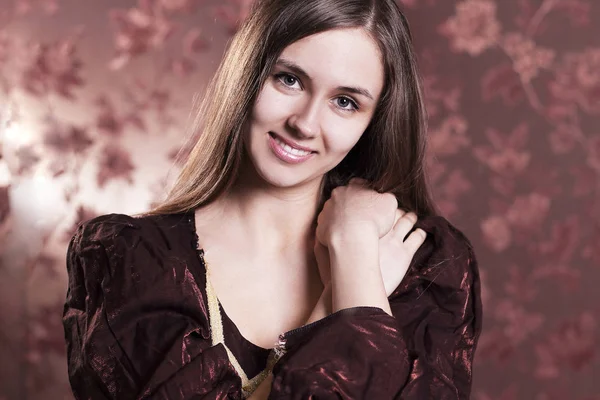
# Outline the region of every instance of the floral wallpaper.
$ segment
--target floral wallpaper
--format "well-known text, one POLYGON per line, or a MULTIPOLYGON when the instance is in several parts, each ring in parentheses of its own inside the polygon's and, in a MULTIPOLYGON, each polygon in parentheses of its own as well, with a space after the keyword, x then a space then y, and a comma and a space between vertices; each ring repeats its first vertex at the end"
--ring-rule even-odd
MULTIPOLYGON (((600 399, 600 225, 600 6, 598 0, 398 0, 411 22, 425 85, 430 119, 429 168, 436 200, 444 215, 467 234, 475 246, 483 279, 484 329, 475 360, 472 398, 478 400, 587 400, 600 399)), ((178 167, 173 158, 190 134, 191 110, 218 65, 228 39, 247 13, 252 0, 109 0, 90 2, 71 0, 0 0, 0 361, 0 399, 70 399, 61 316, 66 290, 65 256, 67 241, 78 222, 108 212, 138 213, 162 198, 178 167)))

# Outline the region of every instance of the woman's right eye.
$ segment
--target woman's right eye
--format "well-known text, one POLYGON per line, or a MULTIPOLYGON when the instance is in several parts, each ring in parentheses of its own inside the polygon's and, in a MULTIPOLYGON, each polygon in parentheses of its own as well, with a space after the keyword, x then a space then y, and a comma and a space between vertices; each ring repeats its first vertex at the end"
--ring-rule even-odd
POLYGON ((285 87, 290 88, 297 82, 299 82, 299 80, 294 76, 290 74, 286 73, 280 73, 275 75, 275 77, 278 81, 279 82, 285 86, 285 87))

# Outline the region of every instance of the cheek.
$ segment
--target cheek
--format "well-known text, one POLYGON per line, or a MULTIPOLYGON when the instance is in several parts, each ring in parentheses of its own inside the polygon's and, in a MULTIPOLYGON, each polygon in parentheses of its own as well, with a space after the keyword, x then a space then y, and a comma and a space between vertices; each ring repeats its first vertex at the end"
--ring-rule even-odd
POLYGON ((328 133, 324 139, 329 152, 344 155, 350 151, 359 140, 367 126, 355 121, 344 123, 337 119, 336 123, 331 125, 331 128, 327 130, 328 133))
POLYGON ((254 122, 259 124, 261 123, 274 121, 285 117, 286 113, 292 105, 289 97, 283 96, 267 83, 257 98, 252 111, 252 118, 254 122))

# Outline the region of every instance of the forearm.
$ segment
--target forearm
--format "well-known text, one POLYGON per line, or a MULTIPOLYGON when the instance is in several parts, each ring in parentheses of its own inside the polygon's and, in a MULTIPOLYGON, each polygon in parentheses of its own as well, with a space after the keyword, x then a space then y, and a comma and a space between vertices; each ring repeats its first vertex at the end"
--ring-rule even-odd
POLYGON ((379 239, 376 234, 369 232, 349 233, 339 236, 330 243, 329 250, 332 281, 332 312, 352 307, 365 306, 379 307, 389 314, 392 315, 379 265, 379 239))
POLYGON ((319 300, 306 323, 309 324, 325 317, 332 313, 332 309, 331 282, 325 286, 325 287, 319 300))

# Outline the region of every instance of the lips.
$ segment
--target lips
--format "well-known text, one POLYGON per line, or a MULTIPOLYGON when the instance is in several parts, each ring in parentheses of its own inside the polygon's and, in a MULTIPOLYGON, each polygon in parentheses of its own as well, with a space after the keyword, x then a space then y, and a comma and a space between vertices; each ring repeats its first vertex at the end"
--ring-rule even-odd
POLYGON ((288 139, 284 138, 273 132, 269 132, 269 135, 275 139, 276 139, 291 147, 291 148, 303 151, 307 151, 312 153, 316 153, 316 151, 308 147, 300 145, 288 139))
MULTIPOLYGON (((310 150, 304 150, 288 145, 289 141, 285 142, 278 136, 269 132, 268 139, 268 145, 274 155, 281 161, 287 164, 295 165, 303 163, 315 157, 316 152, 310 150)), ((299 146, 305 148, 305 147, 299 146)))

